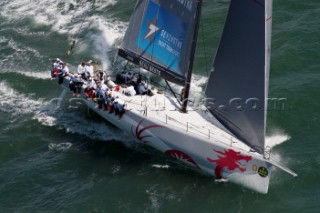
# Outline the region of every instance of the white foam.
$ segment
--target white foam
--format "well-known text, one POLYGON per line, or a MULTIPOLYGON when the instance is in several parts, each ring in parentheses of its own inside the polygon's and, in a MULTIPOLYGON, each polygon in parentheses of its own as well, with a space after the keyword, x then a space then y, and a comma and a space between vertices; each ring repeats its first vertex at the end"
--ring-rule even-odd
POLYGON ((116 164, 112 166, 111 171, 112 174, 116 174, 120 172, 121 168, 120 165, 116 164))
POLYGON ((101 121, 93 121, 85 119, 85 114, 78 112, 76 108, 75 111, 67 112, 65 110, 61 111, 55 111, 54 106, 52 105, 47 105, 47 110, 41 110, 34 113, 33 119, 37 120, 40 123, 45 126, 57 126, 63 129, 68 133, 73 134, 77 134, 85 136, 89 138, 103 141, 116 140, 126 143, 130 144, 133 139, 124 132, 114 128, 101 121))
MULTIPOLYGON (((109 140, 119 140, 125 142, 130 142, 131 137, 129 137, 123 132, 117 129, 111 127, 102 122, 90 121, 86 120, 81 112, 68 112, 70 113, 63 112, 59 112, 56 116, 60 117, 58 118, 56 124, 65 129, 67 133, 84 135, 89 138, 94 139, 106 141, 109 140)), ((47 115, 41 115, 36 118, 46 116, 47 115)))
POLYGON ((169 165, 165 165, 153 164, 152 166, 153 168, 164 169, 168 169, 171 167, 169 165))
POLYGON ((272 132, 271 135, 266 137, 266 145, 272 148, 272 147, 276 147, 275 146, 283 143, 287 141, 291 138, 290 136, 284 133, 283 133, 279 130, 272 132))
POLYGON ((23 114, 26 114, 33 113, 39 109, 43 106, 43 101, 41 100, 33 100, 29 98, 26 94, 22 94, 15 91, 11 88, 4 82, 0 82, 0 102, 1 110, 5 112, 8 112, 15 116, 23 114))
POLYGON ((207 82, 208 78, 207 77, 195 74, 193 74, 192 77, 190 93, 190 97, 197 99, 196 102, 198 101, 202 101, 202 98, 204 98, 204 96, 202 88, 207 82))
POLYGON ((18 71, 12 70, 8 70, 3 72, 4 73, 15 73, 25 76, 30 77, 36 79, 50 79, 50 71, 18 71))
MULTIPOLYGON (((79 38, 75 38, 79 33, 87 39, 86 41, 87 45, 91 43, 93 46, 86 46, 86 48, 94 48, 96 53, 96 57, 103 60, 102 63, 104 67, 108 67, 110 63, 106 54, 111 51, 110 47, 114 44, 117 39, 123 35, 127 24, 122 22, 111 16, 101 16, 91 15, 92 10, 102 13, 118 2, 115 0, 110 0, 84 1, 66 0, 62 1, 50 0, 45 1, 39 0, 28 1, 22 0, 13 0, 1 5, 2 6, 1 15, 10 20, 19 20, 30 18, 37 24, 49 26, 56 32, 69 35, 69 41, 79 38), (91 34, 88 28, 94 28, 96 33, 95 35, 91 34), (83 31, 88 34, 83 35, 83 31)), ((10 45, 17 51, 24 51, 25 48, 21 48, 12 41, 10 45)), ((39 53, 34 50, 29 49, 35 56, 39 56, 39 53)), ((77 46, 76 50, 81 52, 81 48, 77 46)))
POLYGON ((50 143, 48 146, 49 150, 58 151, 65 151, 69 150, 72 146, 72 143, 68 142, 64 142, 66 143, 57 143, 59 144, 54 143, 50 143))
POLYGON ((40 123, 45 126, 57 126, 66 130, 67 133, 83 135, 89 138, 105 141, 112 140, 118 140, 128 144, 132 142, 133 138, 126 134, 126 133, 112 127, 101 121, 93 121, 86 119, 85 115, 75 109, 74 111, 55 111, 55 106, 53 102, 44 100, 44 99, 33 100, 31 95, 23 94, 14 90, 4 82, 0 82, 0 110, 9 113, 13 118, 23 115, 29 115, 40 123))
POLYGON ((0 48, 1 50, 1 46, 8 48, 8 47, 15 52, 5 55, 3 59, 0 60, 0 66, 2 69, 2 71, 7 70, 12 70, 12 68, 16 67, 16 65, 19 61, 24 62, 28 62, 34 58, 40 58, 41 56, 40 52, 39 51, 24 44, 18 41, 13 40, 12 38, 8 39, 4 39, 2 38, 0 42, 0 48), (1 44, 2 42, 5 44, 1 44))
POLYGON ((146 211, 157 212, 158 212, 160 208, 161 205, 160 200, 162 196, 160 192, 158 192, 157 188, 156 190, 156 186, 152 186, 150 189, 146 190, 146 193, 149 197, 149 199, 151 203, 149 209, 146 211))
POLYGON ((217 183, 223 183, 228 182, 228 179, 218 178, 217 177, 214 181, 217 183))
POLYGON ((110 62, 108 58, 108 51, 110 51, 114 48, 112 47, 120 37, 122 37, 124 33, 124 29, 126 29, 126 24, 117 20, 113 18, 110 18, 106 20, 104 20, 97 16, 92 16, 95 20, 95 27, 96 27, 101 30, 102 33, 98 34, 97 33, 93 34, 90 35, 90 39, 93 43, 93 47, 94 47, 96 51, 94 56, 102 60, 102 66, 105 68, 110 66, 110 62))
MULTIPOLYGON (((195 100, 196 103, 202 101, 202 100, 204 97, 204 92, 202 88, 206 83, 208 78, 207 77, 195 74, 193 74, 192 77, 190 90, 190 94, 189 97, 191 101, 195 100)), ((180 94, 183 87, 175 84, 170 84, 170 85, 175 93, 180 94)), ((143 73, 147 76, 151 75, 150 72, 146 72, 148 73, 143 73)), ((165 83, 163 79, 162 82, 159 84, 165 85, 165 83)))

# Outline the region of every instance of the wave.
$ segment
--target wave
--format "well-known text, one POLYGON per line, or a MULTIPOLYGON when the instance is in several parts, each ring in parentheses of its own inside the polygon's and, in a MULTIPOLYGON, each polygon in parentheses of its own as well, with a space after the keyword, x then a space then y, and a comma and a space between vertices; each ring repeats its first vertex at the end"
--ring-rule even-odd
MULTIPOLYGON (((3 16, 10 20, 21 20, 21 18, 32 18, 35 23, 51 26, 53 30, 58 32, 63 33, 75 34, 79 28, 73 28, 79 24, 81 25, 82 21, 89 12, 93 11, 97 12, 101 12, 105 11, 108 7, 113 5, 118 2, 114 0, 98 1, 91 2, 93 1, 80 0, 82 1, 70 0, 59 1, 53 0, 49 0, 45 1, 37 0, 27 2, 23 0, 11 0, 1 5, 3 10, 1 14, 3 16)), ((89 20, 83 24, 88 24, 91 20, 87 19, 89 20)))
POLYGON ((10 87, 4 82, 0 82, 0 106, 1 106, 0 110, 4 112, 11 113, 11 115, 16 116, 35 113, 37 111, 45 104, 42 100, 34 100, 30 99, 27 95, 19 93, 10 87))
POLYGON ((50 71, 17 71, 11 70, 13 71, 5 71, 1 73, 16 73, 24 76, 29 77, 36 79, 48 79, 52 78, 50 76, 50 71))
POLYGON ((50 143, 48 146, 49 150, 56 151, 65 151, 69 150, 72 146, 72 143, 68 142, 64 142, 66 143, 57 143, 59 144, 54 143, 50 143))
POLYGON ((0 37, 0 52, 8 52, 11 54, 1 54, 0 61, 0 67, 2 71, 5 70, 9 70, 17 66, 18 62, 22 62, 24 63, 28 62, 32 63, 33 58, 41 58, 41 55, 39 51, 23 43, 14 40, 14 38, 10 38, 0 37))
MULTIPOLYGON (((76 39, 81 35, 81 39, 85 39, 85 43, 77 40, 78 45, 75 51, 79 53, 94 48, 95 55, 92 56, 102 60, 102 66, 107 67, 111 64, 107 56, 108 51, 112 51, 112 47, 115 43, 117 39, 124 35, 127 24, 110 15, 103 15, 106 10, 110 11, 110 8, 119 1, 114 0, 96 1, 91 1, 81 0, 83 1, 69 0, 61 1, 49 0, 45 1, 37 0, 27 2, 23 0, 14 0, 1 3, 2 9, 1 16, 4 17, 10 21, 18 21, 29 18, 38 25, 49 26, 53 32, 55 32, 68 35, 70 42, 76 39), (102 14, 102 15, 92 15, 92 12, 102 14)), ((23 33, 28 33, 29 29, 23 31, 23 33)), ((36 57, 39 53, 34 53, 36 57)), ((19 47, 15 47, 15 49, 19 49, 19 47)))

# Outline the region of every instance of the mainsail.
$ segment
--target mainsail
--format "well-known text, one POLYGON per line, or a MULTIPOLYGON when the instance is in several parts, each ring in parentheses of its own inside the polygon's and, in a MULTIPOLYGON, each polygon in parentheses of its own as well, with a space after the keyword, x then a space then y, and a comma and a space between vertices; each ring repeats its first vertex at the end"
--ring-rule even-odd
POLYGON ((167 80, 184 86, 190 62, 191 54, 193 46, 192 43, 196 26, 197 8, 199 1, 195 0, 139 0, 135 8, 121 46, 118 51, 118 55, 151 72, 158 75, 167 80))
POLYGON ((214 61, 213 70, 210 75, 206 90, 207 102, 207 107, 214 116, 231 132, 237 137, 246 143, 256 151, 262 155, 264 151, 265 139, 266 117, 268 90, 269 67, 270 59, 271 17, 272 0, 231 0, 230 6, 219 47, 214 61))

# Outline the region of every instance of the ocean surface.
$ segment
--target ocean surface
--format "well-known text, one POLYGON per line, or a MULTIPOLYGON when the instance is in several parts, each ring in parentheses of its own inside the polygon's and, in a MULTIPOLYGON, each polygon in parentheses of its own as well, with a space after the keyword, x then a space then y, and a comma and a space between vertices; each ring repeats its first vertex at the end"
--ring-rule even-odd
MULTIPOLYGON (((297 173, 298 177, 294 178, 278 169, 273 171, 268 194, 263 195, 229 182, 220 182, 209 176, 197 172, 178 163, 152 148, 136 145, 132 137, 117 129, 77 102, 69 103, 70 94, 66 97, 59 110, 55 110, 56 103, 53 99, 58 98, 63 89, 50 80, 49 71, 51 60, 58 57, 67 62, 72 72, 82 60, 95 60, 101 69, 110 69, 118 46, 125 31, 136 0, 0 0, 0 205, 0 212, 199 212, 269 213, 286 212, 320 212, 320 206, 320 103, 320 0, 274 0, 272 44, 269 97, 285 99, 281 107, 271 107, 268 113, 267 142, 272 148, 272 156, 297 173), (77 40, 72 55, 67 57, 67 51, 73 40, 77 40)), ((206 0, 204 4, 194 70, 193 96, 201 96, 218 45, 228 6, 228 0, 206 0)))

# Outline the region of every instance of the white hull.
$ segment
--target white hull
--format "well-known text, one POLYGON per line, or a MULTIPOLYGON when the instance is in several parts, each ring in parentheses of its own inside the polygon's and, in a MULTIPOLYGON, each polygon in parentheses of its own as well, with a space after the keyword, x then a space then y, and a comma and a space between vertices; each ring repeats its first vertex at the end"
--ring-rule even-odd
MULTIPOLYGON (((151 146, 160 151, 187 164, 212 175, 221 178, 240 184, 261 193, 267 193, 271 172, 272 164, 257 153, 251 152, 249 147, 221 129, 223 127, 218 128, 219 125, 209 113, 199 112, 190 110, 188 114, 184 114, 174 109, 175 105, 169 98, 162 95, 157 94, 151 97, 143 96, 139 96, 127 97, 120 92, 116 95, 126 101, 126 110, 121 119, 113 113, 95 108, 96 104, 90 99, 81 98, 85 104, 102 117, 120 129, 127 132, 137 139, 138 142, 151 146)), ((68 79, 63 82, 68 89, 68 79)))

